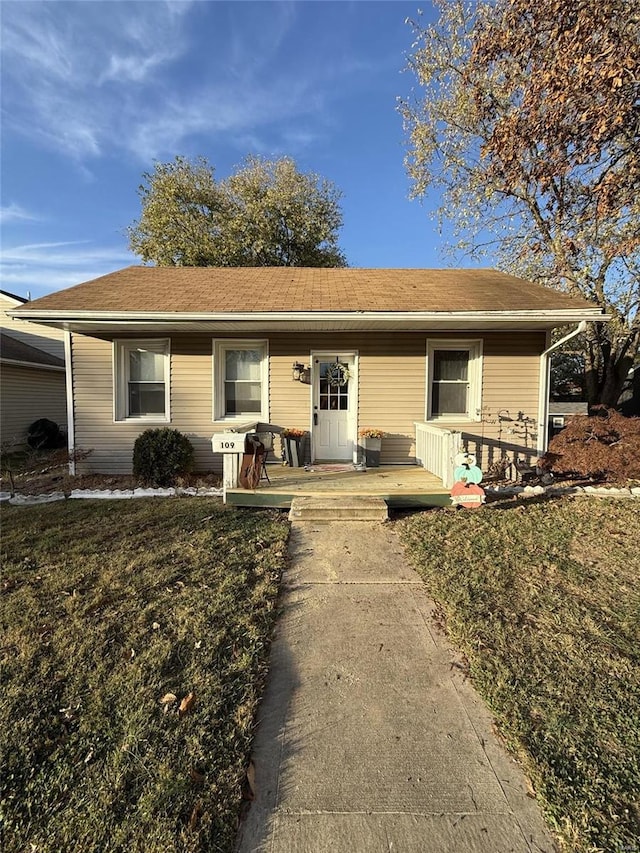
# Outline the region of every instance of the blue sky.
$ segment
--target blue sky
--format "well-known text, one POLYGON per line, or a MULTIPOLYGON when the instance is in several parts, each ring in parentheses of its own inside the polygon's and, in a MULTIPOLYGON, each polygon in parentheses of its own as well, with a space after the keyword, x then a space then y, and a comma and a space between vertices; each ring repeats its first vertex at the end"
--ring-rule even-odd
MULTIPOLYGON (((395 99, 410 94, 415 79, 404 69, 413 34, 405 19, 417 17, 418 2, 217 2, 213 0, 125 2, 111 0, 84 2, 5 0, 0 5, 2 25, 2 289, 33 298, 139 261, 128 251, 125 229, 140 213, 137 185, 156 160, 167 161, 178 155, 207 157, 220 178, 229 175, 248 153, 294 157, 300 168, 329 178, 344 192, 341 243, 351 267, 435 267, 449 265, 441 250, 442 240, 428 212, 438 199, 409 202, 409 184, 403 164, 405 138, 395 99)), ((435 16, 429 0, 421 5, 427 20, 435 16)))

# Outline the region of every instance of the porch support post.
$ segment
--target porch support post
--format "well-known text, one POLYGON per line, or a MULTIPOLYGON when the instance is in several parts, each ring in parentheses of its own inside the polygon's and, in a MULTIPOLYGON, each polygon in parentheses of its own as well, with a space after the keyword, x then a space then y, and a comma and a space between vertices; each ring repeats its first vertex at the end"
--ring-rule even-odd
POLYGON ((68 468, 70 476, 75 476, 76 472, 75 447, 74 393, 73 382, 72 357, 72 345, 71 332, 65 328, 64 335, 65 369, 66 402, 67 416, 68 468))
POLYGON ((237 488, 239 480, 239 473, 241 462, 242 454, 228 453, 223 455, 223 500, 226 504, 227 494, 227 489, 237 488))

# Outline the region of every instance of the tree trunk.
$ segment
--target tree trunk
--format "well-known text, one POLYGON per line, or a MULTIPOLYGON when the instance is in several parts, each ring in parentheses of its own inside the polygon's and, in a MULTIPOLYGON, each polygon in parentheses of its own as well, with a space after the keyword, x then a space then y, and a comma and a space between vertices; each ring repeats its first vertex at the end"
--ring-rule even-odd
POLYGON ((597 406, 603 405, 609 408, 617 408, 620 395, 626 378, 634 362, 634 355, 638 345, 639 333, 635 332, 623 339, 609 340, 606 329, 591 326, 587 334, 587 345, 585 349, 585 381, 588 403, 590 412, 597 406))

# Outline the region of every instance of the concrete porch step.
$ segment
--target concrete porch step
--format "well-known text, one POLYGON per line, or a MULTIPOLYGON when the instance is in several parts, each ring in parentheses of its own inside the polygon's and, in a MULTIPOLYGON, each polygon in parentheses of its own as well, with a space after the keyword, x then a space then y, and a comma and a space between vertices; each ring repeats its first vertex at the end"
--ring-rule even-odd
POLYGON ((388 507, 383 498, 374 496, 348 495, 335 496, 330 497, 312 496, 297 496, 292 499, 289 515, 289 520, 293 522, 322 521, 383 521, 388 519, 388 507))

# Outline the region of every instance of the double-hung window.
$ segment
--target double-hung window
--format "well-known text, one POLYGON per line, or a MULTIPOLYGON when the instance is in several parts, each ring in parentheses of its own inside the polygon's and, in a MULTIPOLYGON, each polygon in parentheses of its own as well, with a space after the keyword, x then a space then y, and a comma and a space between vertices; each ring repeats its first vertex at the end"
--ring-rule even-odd
POLYGON ((169 422, 169 339, 154 339, 152 340, 118 340, 114 342, 114 364, 115 416, 116 421, 133 420, 145 420, 157 422, 169 422))
POLYGON ((480 416, 481 402, 481 356, 482 344, 481 340, 430 340, 428 343, 427 420, 478 420, 480 416))
POLYGON ((247 420, 267 420, 268 405, 267 396, 268 375, 267 370, 267 341, 231 340, 214 340, 214 396, 214 420, 242 419, 247 420))

